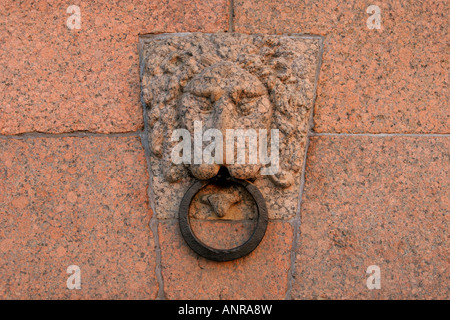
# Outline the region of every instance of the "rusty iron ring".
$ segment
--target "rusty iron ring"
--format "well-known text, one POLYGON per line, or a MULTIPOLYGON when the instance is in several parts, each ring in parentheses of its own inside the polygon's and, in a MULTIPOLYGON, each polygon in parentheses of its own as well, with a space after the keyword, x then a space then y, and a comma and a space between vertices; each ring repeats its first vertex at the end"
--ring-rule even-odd
POLYGON ((179 208, 179 224, 182 236, 191 249, 201 256, 210 260, 222 262, 238 259, 249 254, 259 245, 265 234, 268 223, 268 214, 265 200, 259 189, 248 181, 236 179, 229 176, 217 176, 209 180, 203 181, 198 181, 193 184, 184 195, 179 208), (239 246, 228 249, 218 249, 210 247, 199 240, 195 235, 190 225, 189 218, 189 207, 195 195, 203 188, 211 184, 223 184, 226 183, 233 183, 238 184, 245 188, 252 196, 257 206, 258 214, 257 224, 251 236, 246 242, 239 246))

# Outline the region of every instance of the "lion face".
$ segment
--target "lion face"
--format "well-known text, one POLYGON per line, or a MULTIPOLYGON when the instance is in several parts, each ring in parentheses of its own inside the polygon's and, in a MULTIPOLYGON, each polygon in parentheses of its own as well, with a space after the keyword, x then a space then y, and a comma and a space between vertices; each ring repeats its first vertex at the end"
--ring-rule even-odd
MULTIPOLYGON (((218 129, 226 142, 228 129, 241 129, 245 130, 252 129, 256 131, 270 128, 273 108, 267 89, 261 81, 254 75, 231 62, 219 62, 205 69, 191 80, 184 89, 179 103, 179 118, 182 126, 190 132, 194 132, 194 121, 203 121, 203 131, 210 129, 218 129)), ((257 177, 261 164, 235 164, 236 154, 231 160, 227 155, 224 142, 223 163, 203 164, 198 165, 194 164, 188 166, 191 172, 197 179, 208 179, 216 175, 222 165, 227 168, 231 176, 241 179, 253 179, 257 177)))

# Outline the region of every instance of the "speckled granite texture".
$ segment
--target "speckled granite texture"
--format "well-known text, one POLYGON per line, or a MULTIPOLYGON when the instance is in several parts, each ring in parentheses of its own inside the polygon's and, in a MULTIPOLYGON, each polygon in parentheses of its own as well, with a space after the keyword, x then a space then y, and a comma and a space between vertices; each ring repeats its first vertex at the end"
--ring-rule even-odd
POLYGON ((313 137, 309 151, 305 186, 303 196, 299 244, 296 251, 295 269, 292 298, 302 299, 449 299, 448 239, 449 205, 448 184, 450 177, 450 140, 446 138, 408 137, 313 137), (378 265, 381 270, 381 290, 368 290, 366 286, 366 268, 371 265, 378 265))
POLYGON ((77 138, 9 140, 0 139, 0 265, 0 299, 154 299, 158 290, 155 272, 155 245, 153 236, 148 225, 151 217, 147 196, 148 173, 140 139, 136 137, 113 137, 77 138), (67 290, 66 283, 68 276, 66 270, 69 265, 78 265, 81 270, 81 290, 67 290))
POLYGON ((121 132, 134 131, 143 127, 143 121, 139 96, 138 35, 153 32, 179 32, 190 31, 213 32, 228 30, 228 8, 226 0, 216 0, 204 2, 176 0, 154 0, 148 1, 132 0, 111 2, 106 0, 61 2, 57 0, 24 1, 2 0, 0 15, 1 44, 0 49, 0 134, 15 134, 34 131, 55 133, 79 131, 104 132, 121 132), (65 12, 70 5, 79 5, 81 13, 81 30, 69 30, 65 21, 71 16, 65 12))
POLYGON ((292 245, 293 233, 292 227, 289 223, 280 221, 273 221, 269 224, 267 233, 260 245, 249 256, 236 260, 222 263, 207 260, 197 255, 188 248, 180 234, 177 222, 168 221, 159 224, 159 237, 162 254, 161 262, 164 279, 166 298, 171 299, 284 299, 288 286, 288 272, 290 268, 290 254, 292 245))
POLYGON ((251 33, 284 33, 289 32, 324 35, 325 43, 314 119, 316 132, 391 133, 449 133, 450 118, 448 107, 449 94, 447 88, 449 71, 449 52, 448 47, 449 37, 448 22, 449 2, 444 0, 408 1, 389 0, 377 1, 360 0, 340 1, 280 0, 234 0, 235 31, 251 33), (377 4, 381 10, 381 30, 367 29, 366 22, 370 15, 366 12, 367 6, 377 4))
MULTIPOLYGON (((449 299, 449 171, 450 129, 448 101, 449 43, 448 20, 449 2, 444 0, 393 1, 234 0, 190 1, 177 0, 111 1, 2 0, 0 6, 0 299, 351 299, 449 299), (156 206, 151 189, 158 180, 152 179, 151 160, 140 97, 139 58, 138 52, 139 36, 147 33, 224 32, 232 31, 250 34, 304 33, 323 37, 323 53, 313 117, 314 127, 305 141, 309 146, 298 201, 293 205, 300 207, 288 220, 272 219, 261 245, 246 258, 224 263, 211 262, 196 255, 185 243, 173 216, 161 219, 151 210, 156 206), (68 5, 80 5, 82 29, 70 31, 66 25, 68 5), (368 5, 377 4, 381 10, 381 30, 369 30, 366 25, 368 5), (78 265, 81 269, 81 290, 69 290, 66 286, 68 265, 78 265), (372 264, 381 268, 381 290, 368 290, 366 270, 372 264)), ((247 225, 237 223, 207 228, 216 221, 198 219, 198 234, 210 244, 229 247, 232 241, 241 242, 248 232, 247 225)))
MULTIPOLYGON (((203 133, 210 129, 220 130, 225 142, 228 129, 252 130, 256 133, 265 130, 270 135, 271 130, 277 130, 279 137, 279 169, 277 174, 263 175, 264 165, 259 161, 250 165, 248 160, 242 165, 224 157, 221 162, 235 179, 251 179, 266 198, 270 219, 290 219, 297 213, 299 190, 311 110, 314 99, 314 84, 317 77, 320 58, 321 38, 297 35, 287 36, 255 35, 220 33, 211 34, 199 33, 184 33, 144 37, 142 45, 142 96, 148 110, 149 135, 153 181, 153 191, 155 195, 155 214, 161 219, 177 217, 179 205, 184 194, 196 179, 206 180, 215 176, 221 167, 218 163, 198 165, 192 163, 175 165, 171 158, 176 142, 170 141, 174 130, 182 128, 188 130, 193 142, 195 121, 201 121, 203 133)), ((209 144, 205 142, 203 148, 209 144)), ((192 143, 192 156, 194 151, 192 143)))

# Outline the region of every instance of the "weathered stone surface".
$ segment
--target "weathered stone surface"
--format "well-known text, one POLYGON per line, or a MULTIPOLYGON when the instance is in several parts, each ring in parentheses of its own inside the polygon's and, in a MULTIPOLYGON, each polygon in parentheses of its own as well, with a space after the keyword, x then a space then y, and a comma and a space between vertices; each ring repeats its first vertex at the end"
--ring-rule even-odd
MULTIPOLYGON (((226 167, 231 176, 240 179, 251 179, 266 198, 270 218, 289 218, 296 214, 298 200, 300 177, 310 113, 314 96, 314 84, 319 61, 320 39, 315 37, 230 34, 225 33, 209 34, 192 33, 150 36, 146 39, 143 47, 142 86, 143 98, 149 109, 149 133, 152 155, 153 187, 158 218, 171 218, 176 217, 182 196, 195 179, 208 179, 215 176, 221 167, 226 167), (233 164, 224 148, 224 163, 174 165, 170 154, 178 141, 169 141, 174 129, 187 129, 193 142, 195 121, 202 121, 203 130, 216 129, 222 133, 225 142, 228 137, 226 129, 261 130, 279 129, 280 143, 280 171, 273 175, 260 175, 264 165, 259 159, 253 164, 233 164)), ((238 156, 235 149, 234 160, 238 156)))
POLYGON ((177 0, 137 0, 115 1, 103 0, 87 1, 73 0, 69 1, 51 0, 1 0, 0 16, 0 134, 18 134, 26 132, 40 132, 57 133, 79 131, 86 131, 106 133, 136 131, 143 127, 142 107, 139 98, 138 38, 140 34, 150 33, 195 31, 208 32, 226 31, 228 27, 228 0, 193 1, 177 0), (70 5, 80 6, 81 29, 69 29, 66 23, 71 14, 66 12, 70 5))
POLYGON ((199 240, 206 245, 218 249, 229 249, 243 245, 252 235, 256 227, 256 220, 209 220, 191 219, 190 225, 192 229, 192 231, 199 240))
MULTIPOLYGON (((162 274, 164 281, 166 299, 284 299, 288 286, 288 272, 290 268, 293 236, 293 229, 289 223, 282 221, 270 221, 266 235, 259 246, 249 255, 237 260, 226 262, 216 262, 204 259, 192 251, 186 244, 181 236, 177 222, 164 220, 159 225, 159 238, 161 246, 162 274)), ((216 240, 216 244, 222 243, 228 246, 227 239, 222 239, 226 241, 216 240)), ((221 238, 221 234, 215 236, 221 238)))
POLYGON ((154 299, 158 291, 155 269, 156 265, 155 242, 148 224, 151 217, 147 194, 148 181, 147 164, 139 137, 91 137, 86 138, 72 137, 60 138, 0 139, 0 299, 154 299), (81 290, 69 290, 65 284, 69 276, 66 271, 71 264, 81 268, 81 290))
POLYGON ((300 235, 297 252, 295 276, 293 280, 292 297, 298 299, 448 299, 450 295, 448 283, 449 277, 448 245, 449 199, 448 184, 450 176, 449 163, 450 140, 445 137, 313 137, 309 148, 306 175, 306 182, 302 201, 300 235), (370 290, 366 287, 367 269, 371 265, 378 265, 381 270, 381 290, 370 290))
POLYGON ((384 133, 449 133, 450 120, 448 109, 448 81, 450 54, 448 49, 449 37, 448 17, 449 0, 427 0, 405 1, 392 0, 374 1, 365 0, 327 1, 295 0, 234 0, 234 18, 235 31, 246 33, 267 33, 271 34, 298 33, 321 35, 325 37, 323 59, 318 86, 314 116, 315 132, 384 133), (378 5, 381 11, 381 29, 368 29, 366 22, 370 15, 366 11, 370 5, 378 5))

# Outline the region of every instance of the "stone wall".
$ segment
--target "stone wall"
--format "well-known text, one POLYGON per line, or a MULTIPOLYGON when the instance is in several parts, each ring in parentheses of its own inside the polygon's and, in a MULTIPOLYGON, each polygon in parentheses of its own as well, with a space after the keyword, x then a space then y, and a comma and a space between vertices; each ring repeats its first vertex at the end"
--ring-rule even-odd
POLYGON ((449 299, 448 241, 449 167, 448 48, 448 0, 406 1, 213 0, 209 1, 155 0, 104 1, 3 0, 0 9, 0 299, 411 299, 449 299), (321 37, 324 43, 312 120, 308 131, 306 161, 301 174, 298 210, 288 220, 272 219, 261 245, 247 257, 222 264, 201 258, 188 248, 181 236, 176 219, 160 219, 154 212, 149 150, 140 98, 139 38, 146 33, 225 32, 274 34, 297 33, 321 37), (381 289, 368 290, 366 269, 373 264, 381 270, 381 289), (77 265, 81 272, 81 289, 69 290, 67 267, 77 265), (373 4, 380 6, 381 29, 369 28, 367 8, 373 4), (77 12, 67 9, 72 5, 79 6, 79 27, 69 17, 77 12))

